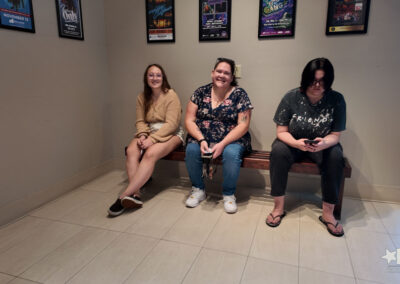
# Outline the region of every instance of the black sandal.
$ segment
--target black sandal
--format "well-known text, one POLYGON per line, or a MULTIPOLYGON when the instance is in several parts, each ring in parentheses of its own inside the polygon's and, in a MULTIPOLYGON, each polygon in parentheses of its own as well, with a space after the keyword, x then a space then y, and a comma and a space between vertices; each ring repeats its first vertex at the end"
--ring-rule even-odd
POLYGON ((319 220, 325 225, 327 229, 330 234, 336 237, 340 237, 344 235, 344 231, 342 229, 342 231, 337 233, 330 229, 328 225, 332 225, 336 229, 339 224, 338 220, 337 222, 336 220, 336 224, 333 224, 324 220, 322 216, 319 216, 319 220))
POLYGON ((271 222, 268 222, 268 219, 266 219, 266 224, 271 227, 275 227, 279 226, 282 220, 286 215, 286 211, 285 210, 282 214, 275 216, 272 215, 272 212, 269 214, 272 218, 273 221, 277 218, 279 217, 280 219, 279 221, 275 223, 271 222))

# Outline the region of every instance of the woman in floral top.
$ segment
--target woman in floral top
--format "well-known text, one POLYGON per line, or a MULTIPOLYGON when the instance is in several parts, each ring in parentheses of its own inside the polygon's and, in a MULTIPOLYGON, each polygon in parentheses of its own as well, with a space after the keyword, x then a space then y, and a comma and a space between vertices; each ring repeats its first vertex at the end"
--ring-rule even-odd
POLYGON ((212 83, 198 88, 191 97, 186 109, 185 125, 188 132, 186 155, 186 165, 192 184, 192 192, 186 202, 186 206, 195 207, 206 198, 204 181, 202 175, 202 155, 211 153, 213 159, 223 155, 223 186, 224 208, 227 213, 235 213, 237 209, 235 198, 236 184, 239 174, 243 153, 251 151, 251 139, 248 130, 253 107, 246 92, 238 86, 234 73, 235 65, 233 60, 219 57, 211 74, 212 83))

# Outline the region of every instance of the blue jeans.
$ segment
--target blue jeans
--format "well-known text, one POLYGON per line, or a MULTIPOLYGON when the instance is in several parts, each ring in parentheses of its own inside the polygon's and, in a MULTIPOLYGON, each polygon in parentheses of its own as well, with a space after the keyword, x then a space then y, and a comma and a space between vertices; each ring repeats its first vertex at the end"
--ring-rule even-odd
MULTIPOLYGON (((235 193, 237 180, 239 176, 240 167, 242 162, 242 156, 244 151, 244 147, 238 144, 228 144, 224 149, 222 154, 223 170, 223 195, 232 195, 235 193)), ((195 143, 189 143, 186 148, 186 156, 185 160, 187 169, 193 186, 200 189, 204 190, 205 186, 204 181, 202 177, 202 161, 200 148, 199 144, 195 143)))

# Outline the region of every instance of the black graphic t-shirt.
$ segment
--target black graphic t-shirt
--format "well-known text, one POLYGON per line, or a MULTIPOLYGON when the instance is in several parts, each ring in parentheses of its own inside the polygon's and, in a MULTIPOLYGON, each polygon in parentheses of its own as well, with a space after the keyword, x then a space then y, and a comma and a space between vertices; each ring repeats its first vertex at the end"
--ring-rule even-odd
POLYGON ((281 101, 278 107, 273 120, 277 124, 281 126, 288 126, 290 132, 295 139, 307 138, 308 139, 315 139, 317 136, 322 138, 332 132, 339 132, 345 130, 346 126, 346 104, 342 94, 332 90, 325 92, 323 98, 317 103, 315 105, 311 104, 306 95, 297 88, 288 92, 281 101))

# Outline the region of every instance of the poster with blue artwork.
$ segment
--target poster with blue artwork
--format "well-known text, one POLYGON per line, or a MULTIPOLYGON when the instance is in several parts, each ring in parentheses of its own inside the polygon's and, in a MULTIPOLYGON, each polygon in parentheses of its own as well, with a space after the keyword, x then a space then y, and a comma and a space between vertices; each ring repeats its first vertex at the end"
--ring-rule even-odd
POLYGON ((259 23, 258 38, 273 37, 290 37, 294 36, 295 28, 295 20, 296 0, 260 0, 259 23))
POLYGON ((59 36, 68 38, 82 40, 84 39, 83 28, 82 13, 81 4, 81 0, 56 0, 56 4, 57 16, 58 24, 59 36))
POLYGON ((0 27, 10 29, 12 29, 34 33, 35 29, 33 13, 32 2, 31 0, 0 0, 0 27))
POLYGON ((159 42, 175 42, 174 12, 174 0, 146 0, 146 19, 147 41, 148 43, 159 42))

